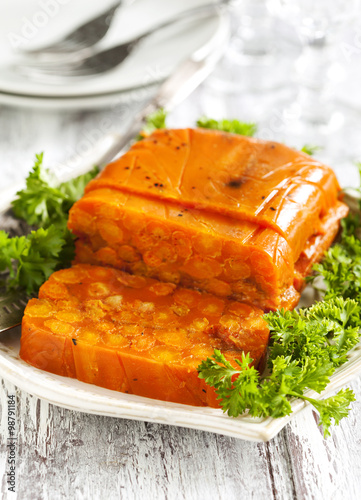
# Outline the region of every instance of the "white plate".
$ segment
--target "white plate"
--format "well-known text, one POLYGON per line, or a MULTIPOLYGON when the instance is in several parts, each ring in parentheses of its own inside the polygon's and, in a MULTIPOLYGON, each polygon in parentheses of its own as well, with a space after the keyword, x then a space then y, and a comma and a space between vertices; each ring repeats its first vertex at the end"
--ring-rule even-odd
MULTIPOLYGON (((17 71, 16 66, 20 60, 10 45, 9 33, 21 33, 21 26, 9 32, 5 24, 12 13, 7 11, 0 16, 0 39, 7 40, 1 51, 0 80, 0 102, 5 104, 36 105, 42 100, 42 107, 86 107, 94 105, 102 106, 114 100, 114 96, 143 88, 160 81, 167 77, 181 61, 200 48, 210 52, 226 43, 229 30, 226 16, 219 13, 201 20, 190 19, 158 32, 145 40, 123 64, 111 71, 99 76, 57 84, 32 81, 17 71)), ((107 35, 99 44, 99 49, 110 47, 129 39, 164 20, 171 18, 180 12, 208 2, 211 0, 184 0, 180 2, 169 2, 169 0, 136 0, 130 5, 124 6, 117 15, 107 35)), ((59 14, 41 30, 39 30, 43 43, 52 39, 54 30, 60 36, 61 28, 64 32, 64 20, 59 14)), ((36 46, 31 40, 26 47, 36 46)), ((30 21, 34 15, 30 12, 27 17, 30 21)), ((94 10, 94 0, 88 3, 94 10)), ((70 29, 67 22, 66 31, 70 29)))
MULTIPOLYGON (((101 415, 153 422, 197 429, 253 441, 267 441, 274 437, 295 415, 306 408, 309 404, 298 399, 291 403, 293 413, 289 416, 277 419, 269 418, 253 418, 243 415, 236 418, 230 418, 219 409, 204 407, 197 407, 155 400, 105 389, 73 379, 54 375, 35 368, 22 361, 19 356, 20 336, 20 328, 0 334, 0 376, 10 381, 21 389, 50 403, 73 410, 101 415)), ((349 361, 335 371, 326 390, 321 395, 311 391, 305 394, 316 399, 328 396, 361 373, 361 342, 349 354, 349 361)), ((314 299, 314 291, 307 287, 302 295, 301 306, 310 305, 314 299)), ((100 158, 104 151, 99 142, 89 156, 100 158)), ((0 211, 8 206, 9 196, 2 196, 0 192, 0 211)), ((357 204, 354 198, 347 196, 347 203, 356 210, 357 204)), ((102 144, 111 147, 111 137, 104 137, 102 144)), ((86 158, 79 168, 79 173, 86 167, 86 158)), ((15 191, 9 188, 10 196, 15 191)), ((88 163, 88 168, 94 163, 88 163)))

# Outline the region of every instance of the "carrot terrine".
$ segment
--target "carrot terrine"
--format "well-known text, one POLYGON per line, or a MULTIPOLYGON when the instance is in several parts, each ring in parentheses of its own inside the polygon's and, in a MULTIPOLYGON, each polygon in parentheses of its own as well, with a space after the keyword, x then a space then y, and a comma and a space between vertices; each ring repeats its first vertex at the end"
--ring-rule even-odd
POLYGON ((280 144, 211 130, 184 129, 178 130, 159 130, 136 144, 118 160, 108 165, 102 173, 87 186, 86 193, 70 210, 69 227, 78 237, 76 262, 111 266, 139 275, 146 276, 246 302, 267 310, 283 307, 291 310, 297 303, 307 274, 331 243, 338 231, 340 219, 347 214, 347 206, 338 200, 340 189, 333 170, 304 154, 280 144))
POLYGON ((163 400, 194 405, 218 406, 215 391, 199 379, 197 369, 202 360, 213 354, 214 348, 220 349, 229 362, 239 369, 235 360, 244 352, 250 353, 254 365, 260 370, 264 365, 269 332, 262 311, 284 307, 290 310, 297 304, 307 273, 331 243, 339 228, 339 221, 347 212, 347 207, 339 199, 340 188, 332 170, 309 157, 280 144, 213 131, 187 129, 158 131, 136 144, 118 160, 108 166, 87 188, 85 194, 70 210, 69 227, 77 237, 76 266, 54 273, 40 289, 39 299, 32 299, 27 306, 23 322, 20 356, 28 363, 56 374, 72 377, 110 389, 163 400))
POLYGON ((218 406, 214 390, 198 378, 197 368, 201 361, 213 353, 214 348, 220 349, 228 361, 238 367, 234 360, 241 357, 243 351, 249 352, 255 366, 263 365, 268 341, 269 331, 260 309, 233 301, 221 299, 209 294, 177 287, 173 284, 133 275, 109 268, 86 265, 77 265, 70 269, 55 272, 41 288, 38 299, 31 299, 27 306, 23 320, 20 357, 31 365, 56 374, 75 378, 110 389, 168 401, 200 406, 218 406))

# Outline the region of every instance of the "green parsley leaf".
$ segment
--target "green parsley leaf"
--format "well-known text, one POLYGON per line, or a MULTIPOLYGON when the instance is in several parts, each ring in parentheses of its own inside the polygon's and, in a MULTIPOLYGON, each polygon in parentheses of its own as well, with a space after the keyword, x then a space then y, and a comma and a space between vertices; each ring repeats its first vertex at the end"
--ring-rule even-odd
POLYGON ((135 140, 138 141, 149 135, 157 129, 162 129, 166 128, 166 122, 167 114, 164 108, 160 108, 153 113, 152 113, 146 117, 145 124, 140 134, 136 138, 135 140))
POLYGON ((325 437, 330 435, 329 429, 332 423, 332 418, 335 425, 339 425, 341 418, 347 417, 350 409, 349 406, 351 402, 355 401, 355 396, 352 390, 348 389, 341 389, 336 395, 323 400, 316 400, 308 398, 303 398, 310 402, 318 410, 320 417, 320 424, 323 428, 323 432, 325 437))
POLYGON ((238 120, 219 120, 219 121, 205 117, 201 117, 197 122, 197 126, 201 128, 211 129, 216 130, 247 136, 254 136, 257 131, 257 125, 254 123, 241 122, 238 120))
POLYGON ((321 146, 306 144, 301 148, 301 151, 311 156, 312 156, 318 151, 322 150, 322 148, 321 146))
POLYGON ((99 171, 96 167, 91 171, 67 182, 57 185, 55 178, 49 171, 44 169, 42 165, 43 161, 43 153, 36 155, 35 165, 26 180, 26 188, 17 193, 17 198, 12 202, 12 206, 15 216, 24 220, 31 226, 35 226, 48 227, 52 224, 59 225, 65 228, 69 209, 82 194, 85 186, 99 171))
POLYGON ((315 304, 309 308, 298 311, 278 311, 269 313, 264 316, 269 326, 273 342, 270 348, 270 360, 278 356, 289 356, 293 359, 297 359, 304 362, 308 359, 321 358, 326 362, 330 362, 336 367, 347 361, 347 352, 357 344, 360 337, 359 330, 361 325, 360 316, 360 305, 357 301, 340 297, 336 297, 315 304))
POLYGON ((359 301, 361 294, 361 241, 354 233, 358 226, 358 221, 353 217, 348 216, 343 222, 343 231, 340 242, 336 244, 327 251, 324 258, 321 263, 314 265, 313 268, 316 272, 315 277, 322 276, 326 289, 324 293, 324 298, 327 299, 337 297, 354 298, 359 301))
POLYGON ((31 226, 37 225, 46 227, 52 222, 58 222, 63 219, 62 203, 66 197, 54 186, 54 180, 47 171, 42 168, 43 153, 36 155, 36 160, 33 168, 26 180, 26 188, 17 193, 17 198, 12 202, 12 206, 15 216, 24 220, 31 226))
POLYGON ((14 289, 20 287, 31 293, 41 285, 59 265, 59 256, 63 248, 65 242, 62 236, 56 227, 52 226, 46 229, 40 228, 36 231, 32 231, 28 236, 24 236, 9 238, 4 231, 0 231, 0 239, 2 243, 0 250, 0 266, 1 271, 8 270, 10 275, 6 284, 9 289, 14 289))
POLYGON ((8 289, 23 288, 29 293, 36 291, 40 286, 53 272, 61 267, 67 267, 74 258, 74 237, 67 228, 68 211, 76 200, 82 196, 85 186, 98 172, 97 168, 68 182, 57 185, 52 173, 42 168, 43 154, 36 155, 35 165, 26 180, 26 188, 17 193, 17 197, 12 204, 14 214, 18 217, 23 219, 31 226, 41 226, 36 231, 32 231, 29 235, 11 238, 4 231, 0 231, 0 271, 8 271, 9 276, 5 284, 8 289))

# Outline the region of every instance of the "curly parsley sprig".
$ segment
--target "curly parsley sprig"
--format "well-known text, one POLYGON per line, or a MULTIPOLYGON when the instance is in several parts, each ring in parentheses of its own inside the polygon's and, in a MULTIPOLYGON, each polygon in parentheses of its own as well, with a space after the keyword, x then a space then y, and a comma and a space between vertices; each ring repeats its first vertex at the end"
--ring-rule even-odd
POLYGON ((236 360, 240 370, 235 369, 219 351, 215 350, 214 355, 201 363, 198 376, 215 389, 222 408, 229 416, 236 417, 247 410, 251 416, 258 417, 270 416, 276 418, 288 415, 292 412, 290 398, 300 398, 312 404, 320 412, 320 422, 323 426, 324 435, 328 436, 332 418, 337 424, 342 417, 347 415, 350 403, 355 400, 352 390, 346 389, 327 399, 319 400, 306 396, 304 391, 313 390, 318 393, 324 390, 330 381, 330 377, 338 366, 347 361, 347 353, 360 339, 360 305, 356 300, 339 298, 320 302, 309 308, 298 311, 278 311, 269 313, 264 316, 270 328, 272 342, 268 361, 271 374, 263 376, 251 365, 252 359, 243 353, 241 360, 236 360))
POLYGON ((315 145, 309 144, 305 144, 301 149, 301 151, 311 156, 312 156, 319 151, 322 150, 322 147, 315 145))
POLYGON ((243 135, 246 136, 254 136, 257 131, 257 126, 255 123, 243 122, 236 120, 216 120, 205 117, 201 117, 197 122, 197 127, 203 128, 223 131, 225 132, 243 135))
POLYGON ((142 130, 135 139, 136 141, 144 139, 146 137, 156 130, 158 129, 162 129, 166 128, 166 123, 167 113, 164 108, 160 108, 155 111, 146 117, 144 126, 143 126, 142 130))
POLYGON ((34 166, 26 180, 26 187, 17 193, 17 197, 12 203, 13 212, 15 216, 24 220, 31 226, 35 225, 41 227, 46 228, 51 225, 66 226, 69 209, 82 195, 86 185, 99 171, 96 166, 89 172, 64 183, 59 183, 49 170, 43 169, 43 153, 37 155, 34 166))
POLYGON ((37 231, 33 231, 27 236, 23 236, 10 238, 5 231, 0 231, 0 271, 9 270, 9 276, 6 282, 7 288, 11 289, 20 287, 25 289, 29 294, 38 289, 42 283, 46 280, 59 264, 60 256, 66 243, 64 235, 60 233, 54 225, 46 229, 40 227, 37 231))
POLYGON ((85 186, 98 172, 97 168, 68 182, 59 184, 49 171, 43 168, 43 154, 36 155, 35 165, 26 180, 26 187, 17 193, 17 197, 12 204, 13 211, 15 216, 24 220, 32 227, 39 227, 25 236, 11 237, 4 231, 0 231, 0 272, 8 271, 8 277, 3 284, 9 289, 23 288, 30 294, 38 289, 41 285, 57 268, 69 266, 74 255, 74 237, 67 228, 68 211, 75 201, 82 196, 85 186))

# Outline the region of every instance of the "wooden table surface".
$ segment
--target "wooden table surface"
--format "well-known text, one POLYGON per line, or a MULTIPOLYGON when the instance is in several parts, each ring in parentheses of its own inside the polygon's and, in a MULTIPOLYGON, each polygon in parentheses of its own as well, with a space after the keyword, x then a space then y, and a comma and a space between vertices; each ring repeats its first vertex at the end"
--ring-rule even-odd
MULTIPOLYGON (((361 378, 349 385, 354 389, 357 398, 349 418, 342 421, 339 427, 333 428, 328 439, 324 440, 317 424, 317 415, 310 409, 298 415, 269 443, 255 443, 193 430, 79 413, 51 405, 19 390, 6 381, 1 381, 0 399, 1 411, 0 461, 2 498, 15 498, 23 500, 92 499, 202 500, 221 499, 277 499, 356 500, 361 496, 361 378), (7 394, 16 394, 17 424, 16 493, 7 491, 8 452, 7 443, 7 394)), ((20 110, 0 107, 0 148, 2 188, 15 179, 20 179, 31 167, 35 152, 45 151, 45 164, 52 165, 74 154, 80 154, 97 136, 100 131, 116 130, 123 126, 130 110, 105 110, 101 112, 40 112, 36 110, 20 110)), ((171 116, 171 124, 187 125, 202 113, 202 89, 171 116)))

